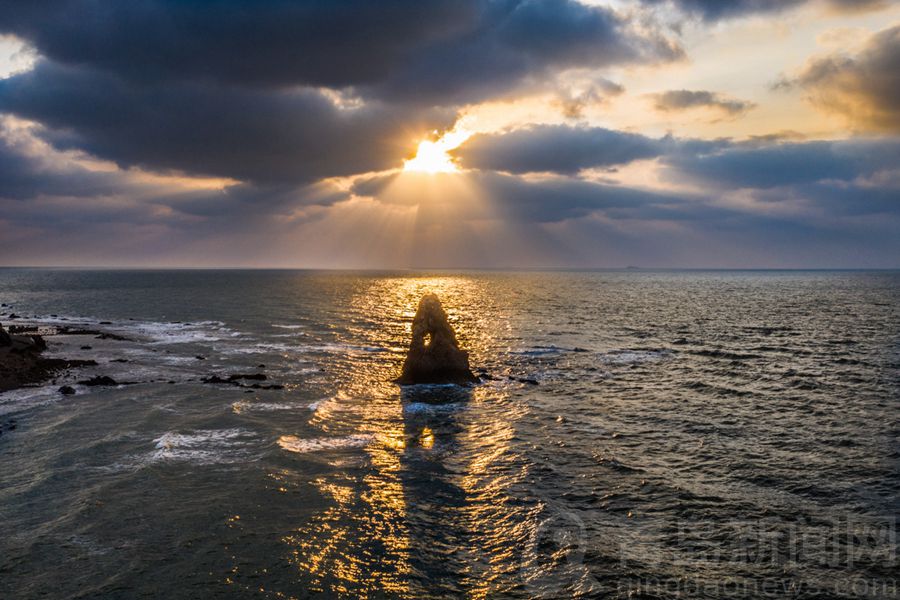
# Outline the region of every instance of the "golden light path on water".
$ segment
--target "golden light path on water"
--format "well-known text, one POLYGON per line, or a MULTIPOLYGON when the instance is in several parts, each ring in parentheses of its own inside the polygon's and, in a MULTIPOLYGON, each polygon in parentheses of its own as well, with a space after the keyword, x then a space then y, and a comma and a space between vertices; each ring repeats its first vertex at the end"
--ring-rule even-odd
MULTIPOLYGON (((473 364, 480 364, 496 345, 492 332, 505 325, 496 312, 495 300, 479 282, 465 276, 370 279, 354 296, 351 338, 393 350, 377 361, 348 355, 339 392, 319 406, 310 422, 326 433, 343 436, 363 451, 333 458, 327 473, 312 480, 328 507, 282 539, 298 569, 313 580, 316 591, 352 596, 386 595, 416 597, 426 592, 428 578, 441 577, 445 585, 478 599, 498 591, 496 581, 521 567, 514 553, 534 529, 536 507, 523 508, 510 501, 510 488, 525 480, 528 465, 511 449, 515 420, 524 410, 496 387, 401 389, 390 381, 399 371, 418 300, 428 290, 440 296, 463 346, 470 350, 473 364), (439 399, 447 404, 428 404, 439 399)), ((278 442, 283 450, 296 451, 298 440, 283 436, 278 442)))

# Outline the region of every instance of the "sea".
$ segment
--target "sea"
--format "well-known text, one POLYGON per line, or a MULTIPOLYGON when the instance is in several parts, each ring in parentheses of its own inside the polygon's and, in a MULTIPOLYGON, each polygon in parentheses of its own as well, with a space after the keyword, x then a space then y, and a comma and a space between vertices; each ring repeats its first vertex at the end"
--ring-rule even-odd
POLYGON ((897 518, 900 504, 900 271, 719 271, 377 272, 266 270, 97 270, 0 268, 0 322, 75 327, 115 334, 48 337, 48 356, 95 360, 99 365, 72 371, 42 385, 0 393, 0 599, 181 598, 898 598, 897 518), (427 291, 439 295, 481 384, 396 386, 418 301, 427 291), (209 384, 204 378, 249 374, 267 377, 209 384), (77 383, 96 376, 111 376, 119 385, 91 386, 77 383))

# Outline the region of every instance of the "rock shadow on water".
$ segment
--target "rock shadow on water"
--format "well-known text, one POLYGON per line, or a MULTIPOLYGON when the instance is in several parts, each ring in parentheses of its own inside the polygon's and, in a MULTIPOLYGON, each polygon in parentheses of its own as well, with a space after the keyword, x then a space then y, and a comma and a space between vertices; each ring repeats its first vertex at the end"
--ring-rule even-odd
POLYGON ((410 592, 450 595, 459 594, 472 585, 471 565, 487 557, 460 556, 472 552, 476 547, 469 511, 470 498, 460 483, 460 475, 452 465, 452 455, 458 443, 457 438, 464 428, 457 418, 471 400, 471 388, 455 385, 413 385, 402 388, 403 421, 406 446, 400 457, 399 477, 405 506, 407 539, 409 547, 410 592))

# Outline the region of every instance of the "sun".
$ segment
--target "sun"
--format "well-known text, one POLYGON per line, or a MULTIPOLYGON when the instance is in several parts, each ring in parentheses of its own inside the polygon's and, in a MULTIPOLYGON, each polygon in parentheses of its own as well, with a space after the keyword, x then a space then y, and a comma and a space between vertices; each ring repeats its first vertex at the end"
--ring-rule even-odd
POLYGON ((460 170, 453 157, 450 156, 449 152, 464 142, 472 133, 461 129, 454 129, 434 141, 424 140, 419 143, 415 157, 404 161, 403 171, 419 172, 429 174, 446 173, 456 173, 460 170))
POLYGON ((430 174, 458 172, 458 168, 451 157, 443 147, 436 141, 426 141, 421 141, 418 147, 417 152, 414 158, 404 161, 404 171, 412 171, 428 173, 430 174))

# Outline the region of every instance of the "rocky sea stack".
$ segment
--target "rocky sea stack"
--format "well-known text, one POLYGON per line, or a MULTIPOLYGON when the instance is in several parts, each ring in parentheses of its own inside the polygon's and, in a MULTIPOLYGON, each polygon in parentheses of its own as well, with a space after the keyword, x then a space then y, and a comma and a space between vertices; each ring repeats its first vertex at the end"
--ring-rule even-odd
POLYGON ((467 351, 461 349, 439 299, 434 293, 428 293, 420 300, 412 326, 412 340, 400 377, 395 381, 401 385, 428 383, 451 383, 462 384, 479 382, 478 378, 470 370, 467 351))

